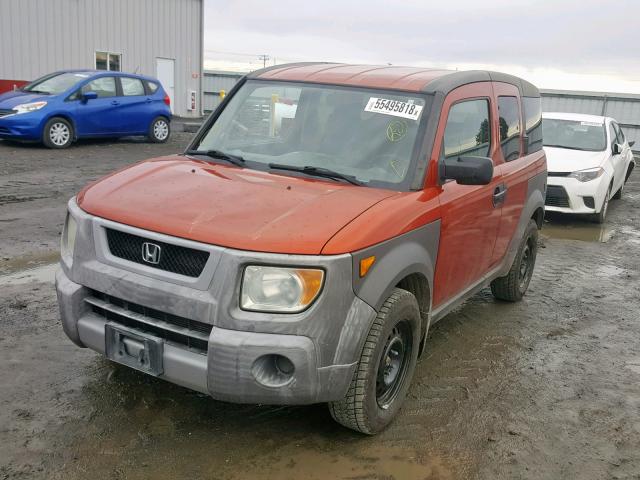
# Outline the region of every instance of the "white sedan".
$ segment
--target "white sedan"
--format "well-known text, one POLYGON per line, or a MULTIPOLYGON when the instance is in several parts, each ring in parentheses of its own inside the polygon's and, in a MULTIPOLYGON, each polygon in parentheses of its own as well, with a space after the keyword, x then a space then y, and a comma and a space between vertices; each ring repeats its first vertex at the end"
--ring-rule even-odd
POLYGON ((548 181, 546 199, 546 210, 577 214, 590 214, 595 221, 600 223, 604 222, 608 208, 609 200, 621 198, 625 183, 635 166, 633 154, 630 147, 636 142, 627 142, 621 129, 615 120, 609 117, 567 113, 543 113, 543 137, 548 169, 548 181))

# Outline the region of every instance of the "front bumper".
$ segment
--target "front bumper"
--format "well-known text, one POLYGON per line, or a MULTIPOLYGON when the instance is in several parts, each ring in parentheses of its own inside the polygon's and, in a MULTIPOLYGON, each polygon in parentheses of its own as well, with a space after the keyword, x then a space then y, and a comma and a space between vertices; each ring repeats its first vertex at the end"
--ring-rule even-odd
POLYGON ((27 113, 19 115, 11 115, 0 117, 0 139, 4 138, 9 139, 32 141, 40 140, 42 136, 42 121, 39 115, 31 113, 27 113))
MULTIPOLYGON (((345 396, 367 333, 375 316, 375 310, 355 295, 352 288, 351 256, 298 256, 245 252, 204 245, 211 253, 211 259, 200 278, 189 280, 155 269, 112 257, 102 235, 105 226, 119 228, 167 242, 177 242, 181 240, 112 223, 86 214, 70 201, 70 209, 78 225, 74 259, 63 259, 55 280, 63 328, 68 337, 77 344, 104 354, 106 350, 105 325, 119 323, 118 311, 135 318, 139 313, 127 313, 120 307, 130 304, 130 308, 139 312, 142 307, 165 314, 195 321, 210 328, 204 347, 199 350, 178 342, 166 341, 162 355, 164 369, 159 378, 208 394, 217 399, 239 403, 305 404, 337 400, 345 396), (302 313, 280 315, 241 311, 238 306, 240 274, 244 265, 255 262, 265 264, 322 266, 326 271, 326 282, 322 294, 312 306, 302 313), (267 360, 275 355, 286 357, 293 366, 293 373, 282 381, 267 360), (122 303, 103 314, 95 308, 97 291, 122 303)), ((154 322, 154 318, 144 316, 143 321, 154 322)))
POLYGON ((599 212, 605 197, 608 184, 608 181, 604 179, 605 175, 595 180, 588 182, 581 182, 574 178, 549 176, 547 182, 547 198, 545 204, 545 210, 565 213, 580 214, 593 214, 599 212), (590 207, 590 198, 593 202, 590 207))

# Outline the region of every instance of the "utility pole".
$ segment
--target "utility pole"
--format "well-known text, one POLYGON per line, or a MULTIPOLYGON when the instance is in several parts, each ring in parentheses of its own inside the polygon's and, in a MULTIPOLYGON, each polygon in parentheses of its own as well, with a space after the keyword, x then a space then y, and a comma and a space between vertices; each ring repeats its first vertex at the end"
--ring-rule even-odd
POLYGON ((263 69, 264 67, 265 69, 267 60, 269 60, 270 56, 266 54, 262 54, 264 55, 260 55, 258 58, 263 61, 263 69))

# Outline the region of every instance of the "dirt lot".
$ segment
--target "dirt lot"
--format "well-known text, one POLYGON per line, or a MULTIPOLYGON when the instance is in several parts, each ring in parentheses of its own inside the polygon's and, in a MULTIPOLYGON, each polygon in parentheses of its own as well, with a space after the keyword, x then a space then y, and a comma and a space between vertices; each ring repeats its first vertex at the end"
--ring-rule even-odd
POLYGON ((61 331, 52 281, 66 201, 84 184, 132 161, 182 150, 189 138, 183 133, 164 146, 130 141, 86 143, 66 151, 49 151, 37 146, 18 146, 0 142, 0 458, 0 479, 28 478, 71 479, 205 478, 210 479, 448 479, 459 478, 524 479, 640 479, 640 173, 633 176, 622 200, 612 202, 609 222, 604 230, 575 219, 551 219, 544 227, 536 270, 527 297, 519 304, 498 303, 486 290, 431 329, 428 350, 417 369, 410 395, 397 421, 381 435, 369 439, 334 425, 324 405, 292 408, 228 405, 105 361, 95 353, 75 347, 61 331))

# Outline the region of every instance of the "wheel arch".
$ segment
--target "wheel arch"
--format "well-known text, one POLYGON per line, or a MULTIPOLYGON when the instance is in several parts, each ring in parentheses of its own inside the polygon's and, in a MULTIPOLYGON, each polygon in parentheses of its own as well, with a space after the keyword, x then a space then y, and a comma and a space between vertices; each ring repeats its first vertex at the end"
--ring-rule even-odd
POLYGON ((41 132, 41 136, 44 136, 44 128, 49 121, 55 118, 62 118, 70 123, 73 130, 73 138, 74 142, 78 138, 77 131, 77 126, 75 121, 72 115, 67 112, 61 112, 59 111, 51 113, 43 119, 42 123, 41 132))
POLYGON ((434 272, 438 251, 440 232, 440 219, 397 237, 359 251, 353 254, 353 286, 355 294, 378 312, 395 287, 406 289, 415 295, 419 305, 423 324, 427 324, 431 306, 434 272), (364 277, 360 277, 360 261, 375 256, 374 263, 364 277))

